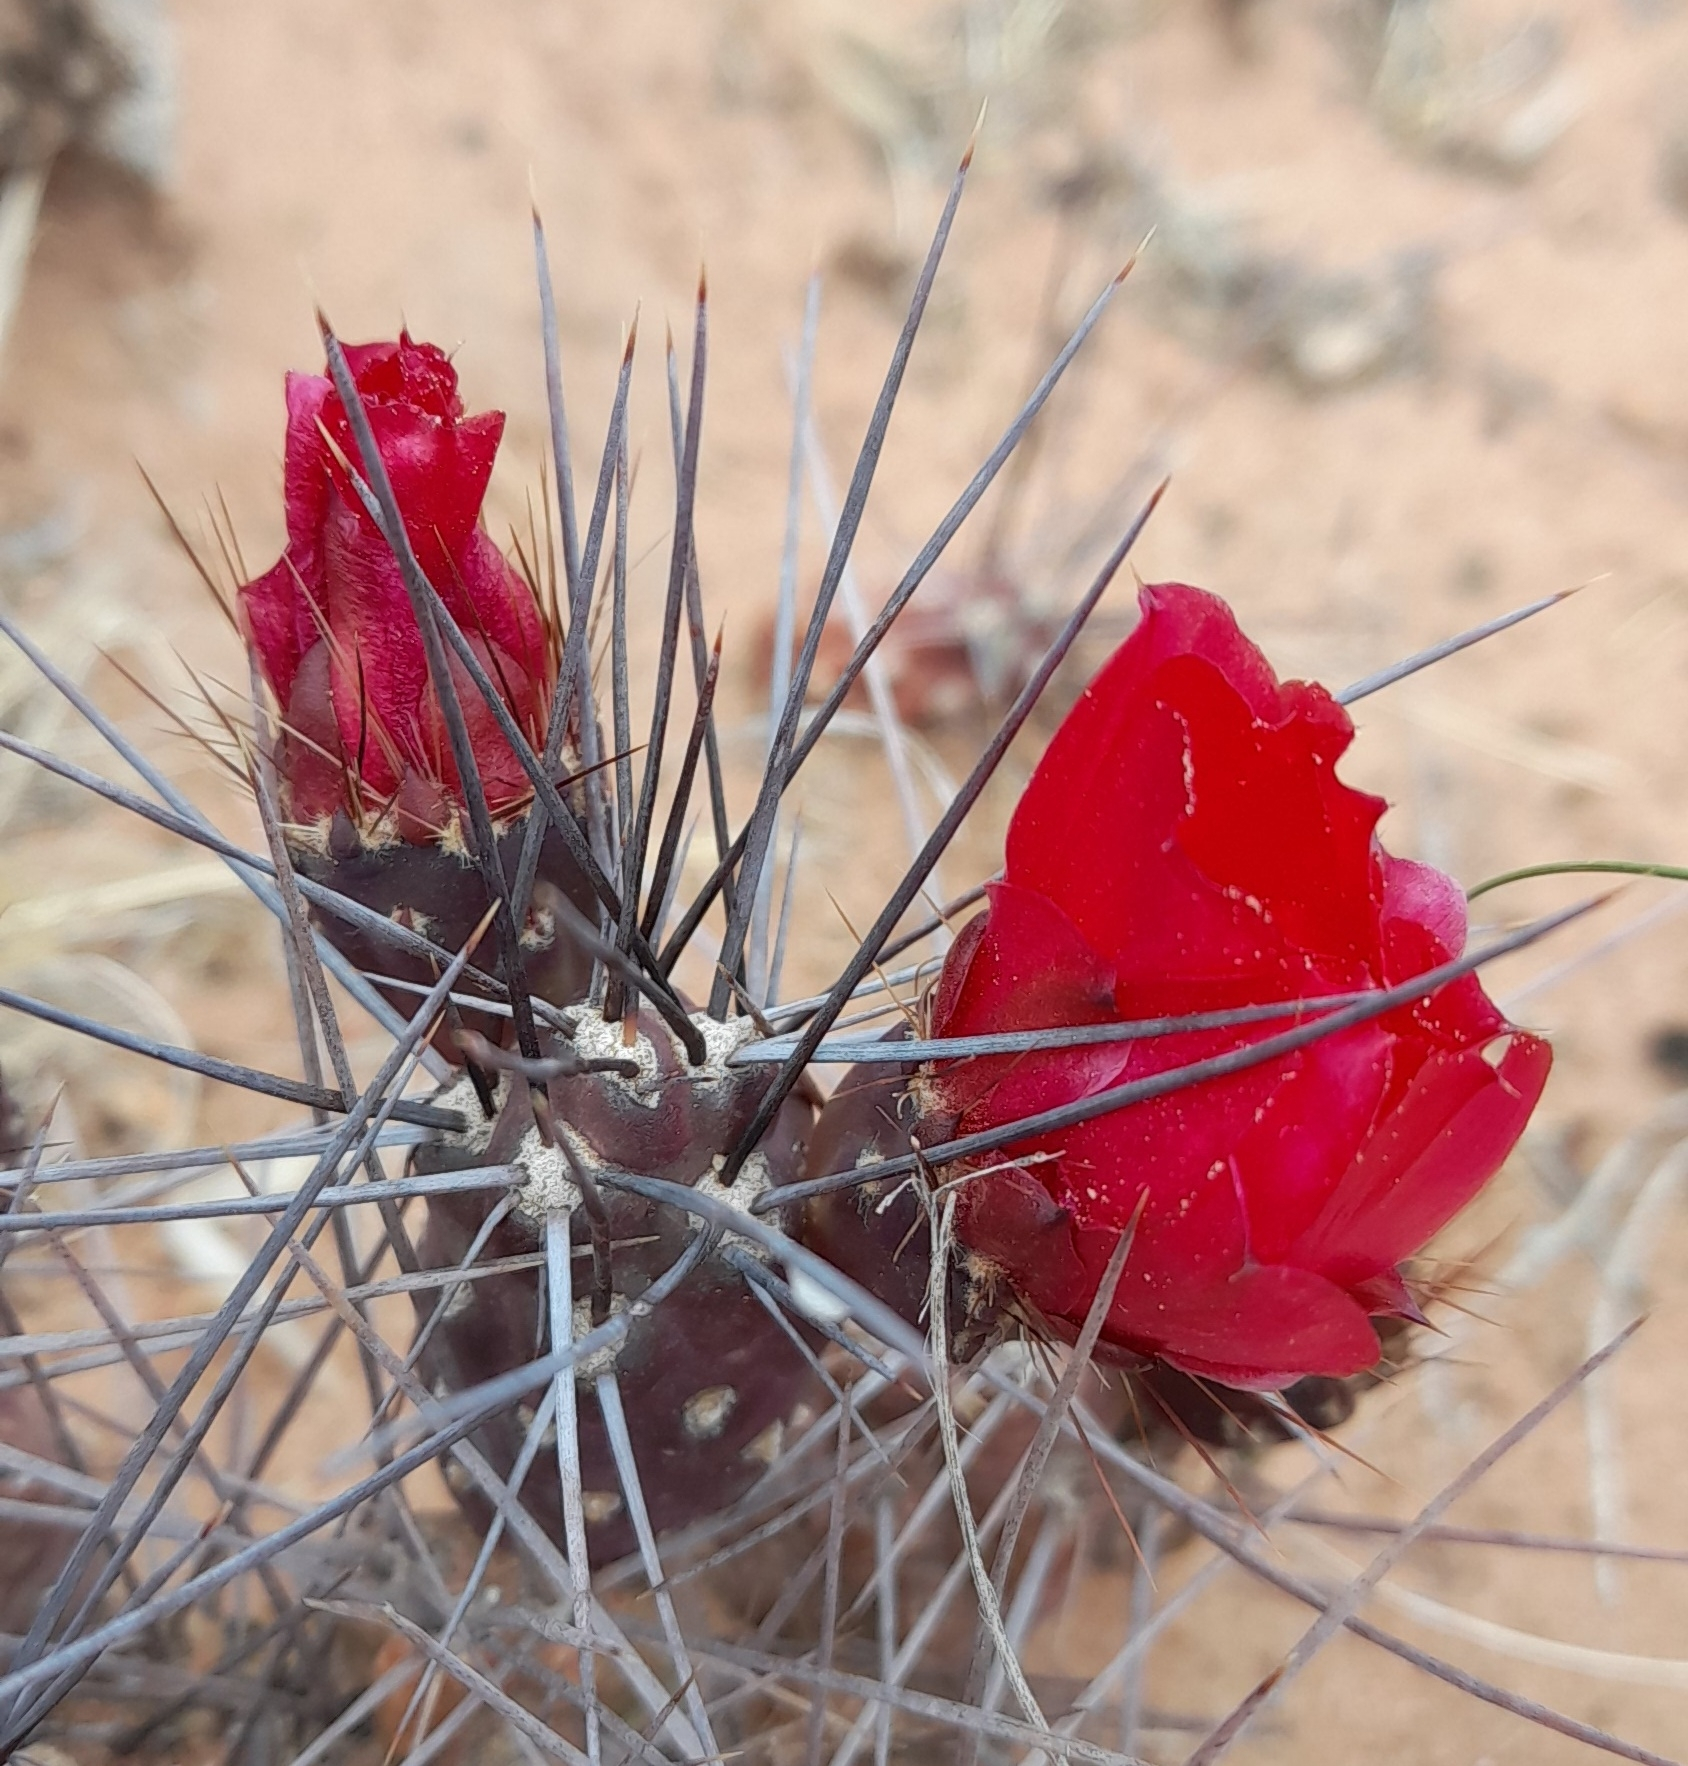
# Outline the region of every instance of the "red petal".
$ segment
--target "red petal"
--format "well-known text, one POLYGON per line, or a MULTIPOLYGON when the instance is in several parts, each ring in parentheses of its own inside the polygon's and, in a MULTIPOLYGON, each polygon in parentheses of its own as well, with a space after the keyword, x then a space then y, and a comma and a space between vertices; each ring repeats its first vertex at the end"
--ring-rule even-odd
MULTIPOLYGON (((1240 1388, 1276 1390, 1310 1374, 1344 1377, 1374 1365, 1378 1354, 1378 1341, 1363 1306, 1338 1286, 1313 1273, 1284 1266, 1253 1266, 1213 1279, 1166 1278, 1139 1226, 1103 1330, 1103 1345, 1130 1356, 1157 1356, 1188 1372, 1240 1388)), ((1040 1266, 1054 1268, 1069 1292, 1084 1300, 1081 1309, 1033 1289, 1027 1294, 1066 1337, 1077 1338, 1118 1235, 1077 1233, 1076 1250, 1086 1269, 1082 1283, 1073 1278, 1071 1256, 1029 1207, 1006 1205, 1000 1243, 1008 1269, 1018 1272, 1014 1245, 1035 1244, 1040 1266)), ((967 1233, 982 1231, 976 1215, 968 1217, 967 1233)))
POLYGON ((1310 1272, 1280 1266, 1249 1268, 1227 1283, 1179 1295, 1167 1304, 1159 1323, 1161 1358, 1189 1373, 1241 1389, 1277 1390, 1311 1374, 1342 1378, 1363 1371, 1376 1363, 1380 1347, 1365 1310, 1339 1288, 1310 1272))
MULTIPOLYGON (((454 562, 477 522, 504 424, 503 413, 489 412, 456 426, 422 409, 394 404, 371 407, 366 413, 419 564, 444 599, 452 593, 458 572, 454 562)), ((375 536, 379 532, 338 463, 330 460, 329 469, 338 497, 375 536)), ((359 467, 359 454, 349 426, 337 403, 324 421, 348 464, 359 467)))
MULTIPOLYGON (((932 1033, 948 1036, 1106 1022, 1112 1015, 1113 976, 1058 908, 1040 896, 1004 883, 989 887, 990 909, 963 932, 965 982, 953 981, 934 997, 932 1033)), ((974 1058, 945 1063, 938 1079, 946 1108, 957 1115, 979 1107, 965 1131, 996 1125, 1085 1096, 1109 1083, 1126 1059, 1125 1044, 1074 1048, 1051 1054, 974 1058)))
MULTIPOLYGON (((486 532, 475 526, 454 559, 447 583, 436 585, 466 635, 486 638, 518 663, 531 682, 548 679, 548 660, 543 624, 530 586, 511 566, 486 532)), ((527 708, 521 708, 521 716, 528 717, 527 708)))
POLYGON ((287 423, 284 457, 284 495, 288 545, 284 559, 239 590, 249 634, 264 673, 282 706, 287 704, 300 660, 320 638, 320 628, 310 602, 322 609, 323 569, 321 530, 330 490, 318 420, 332 389, 325 377, 288 373, 285 384, 287 423))
POLYGON ((1371 834, 1382 804, 1335 781, 1333 765, 1352 735, 1348 718, 1320 688, 1279 684, 1217 598, 1177 584, 1144 590, 1142 624, 1107 664, 1058 731, 1015 813, 1008 840, 1007 879, 1058 901, 1096 950, 1114 959, 1138 1009, 1166 978, 1231 989, 1246 972, 1256 999, 1274 969, 1292 993, 1363 979, 1376 951, 1371 834))
MULTIPOLYGON (((447 657, 479 777, 491 812, 496 816, 531 797, 532 786, 523 767, 506 741, 485 699, 456 654, 447 657)), ((430 773, 440 779, 460 802, 462 796, 446 724, 431 680, 423 692, 421 710, 423 750, 430 773)), ((493 683, 506 685, 516 706, 526 704, 531 694, 530 682, 514 660, 476 637, 469 642, 493 683)))
MULTIPOLYGON (((1059 730, 1011 822, 1005 882, 992 888, 989 914, 963 932, 932 1000, 933 1029, 953 1035, 1199 1010, 1397 983, 1444 963, 1465 945, 1464 900, 1454 883, 1428 867, 1389 858, 1374 840, 1381 802, 1340 783, 1334 767, 1353 736, 1347 715, 1320 688, 1279 682, 1220 601, 1193 589, 1166 584, 1143 592, 1143 619, 1059 730)), ((1376 1360, 1367 1313, 1413 1307, 1395 1269, 1486 1183, 1516 1140, 1545 1083, 1549 1053, 1537 1039, 1514 1034, 1494 1064, 1484 1054, 1507 1026, 1471 976, 1424 1000, 1245 1073, 1178 1091, 1060 1132, 1014 1142, 992 1157, 1024 1162, 967 1183, 961 1209, 963 1243, 989 1247, 1021 1293, 1076 1332, 1119 1232, 1140 1211, 1133 1248, 1107 1327, 1113 1344, 1236 1384, 1272 1387, 1311 1373, 1346 1375, 1376 1360)), ((926 1094, 958 1114, 961 1134, 992 1127, 1273 1034, 1265 1026, 936 1065, 926 1094)))
POLYGON ((456 372, 446 354, 435 345, 413 341, 405 331, 397 341, 344 346, 346 358, 360 392, 371 403, 401 403, 444 419, 457 419, 462 411, 456 372))
POLYGON ((1112 969, 1090 946, 1062 910, 1045 897, 1010 883, 996 882, 987 886, 988 913, 970 923, 962 938, 970 938, 964 986, 939 993, 934 1002, 933 1029, 935 1035, 954 1036, 1079 1023, 1102 1023, 1112 1016, 1114 981, 1112 969))
POLYGON ((418 760, 423 756, 418 707, 427 671, 421 641, 394 556, 384 540, 367 522, 355 516, 335 497, 325 530, 325 564, 332 591, 328 614, 335 643, 333 692, 343 748, 374 796, 383 797, 395 789, 400 779, 386 750, 389 743, 405 759, 418 760))
POLYGON ((285 381, 287 421, 284 451, 284 497, 289 546, 302 578, 314 593, 321 584, 321 531, 330 492, 329 455, 321 429, 331 399, 338 410, 331 383, 326 377, 288 372, 285 381))
POLYGON ((949 1026, 963 1010, 971 969, 988 928, 988 914, 981 913, 966 923, 950 948, 928 1002, 930 1027, 934 1037, 950 1034, 949 1026))
POLYGON ((1366 1143, 1326 1207, 1295 1247, 1295 1260, 1349 1283, 1363 1280, 1415 1253, 1480 1191, 1511 1151, 1541 1095, 1551 1064, 1551 1050, 1541 1038, 1518 1032, 1508 1038, 1497 1065, 1480 1048, 1434 1051, 1423 1062, 1406 1094, 1366 1143))
MULTIPOLYGON (((1433 967, 1456 958, 1465 948, 1467 933, 1467 900, 1464 892, 1452 878, 1427 864, 1381 854, 1383 888, 1381 914, 1386 930, 1393 924, 1416 926, 1427 941, 1433 957, 1423 967, 1433 967)), ((1389 984, 1408 978, 1409 971, 1390 971, 1385 978, 1389 984)))
POLYGON ((1248 1214, 1250 1254, 1264 1264, 1283 1261, 1318 1268, 1303 1253, 1300 1240, 1343 1182, 1378 1117, 1390 1076, 1394 1039, 1378 1024, 1367 1024, 1323 1038, 1281 1063, 1282 1081, 1236 1145, 1235 1163, 1248 1214))
MULTIPOLYGON (((1273 1081, 1258 1072, 1120 1111, 1065 1130, 1014 1142, 1008 1153, 1022 1161, 1044 1156, 1022 1168, 1071 1217, 1086 1274, 1079 1286, 1064 1289, 1025 1247, 1008 1265, 1048 1311, 1081 1320, 1119 1232, 1135 1217, 1137 1223, 1133 1254, 1120 1288, 1150 1309, 1160 1304, 1168 1287, 1223 1280, 1242 1265, 1248 1248, 1244 1206, 1229 1150, 1270 1094, 1273 1081)), ((990 1191, 983 1183, 967 1186, 976 1211, 982 1210, 990 1191)), ((982 1112, 972 1112, 959 1125, 964 1134, 981 1125, 982 1112)), ((982 1155, 981 1163, 1007 1155, 982 1155)))
POLYGON ((294 822, 306 824, 328 818, 345 803, 346 783, 330 682, 329 645, 320 638, 304 657, 296 673, 290 698, 286 702, 278 765, 286 790, 285 811, 294 822))
POLYGON ((238 593, 247 634, 265 677, 284 707, 292 691, 295 675, 309 644, 310 613, 291 556, 285 556, 265 574, 242 586, 238 593))
MULTIPOLYGON (((442 727, 437 705, 424 702, 426 672, 420 639, 395 559, 354 492, 342 462, 358 463, 345 411, 325 376, 288 375, 285 477, 289 546, 286 559, 241 591, 251 643, 282 704, 291 706, 302 659, 319 649, 324 624, 331 636, 296 707, 300 727, 310 723, 323 750, 342 749, 370 794, 379 799, 401 789, 439 796, 442 727), (324 721, 332 701, 333 729, 324 721)), ((479 527, 481 507, 505 420, 497 411, 464 420, 455 371, 443 351, 402 334, 398 340, 348 346, 344 351, 418 560, 483 659, 493 664, 519 722, 536 732, 549 671, 544 625, 531 593, 479 527)), ((496 809, 527 795, 527 781, 466 679, 463 697, 478 761, 496 809)), ((313 810, 344 787, 306 741, 295 741, 290 751, 288 786, 297 810, 313 810)))

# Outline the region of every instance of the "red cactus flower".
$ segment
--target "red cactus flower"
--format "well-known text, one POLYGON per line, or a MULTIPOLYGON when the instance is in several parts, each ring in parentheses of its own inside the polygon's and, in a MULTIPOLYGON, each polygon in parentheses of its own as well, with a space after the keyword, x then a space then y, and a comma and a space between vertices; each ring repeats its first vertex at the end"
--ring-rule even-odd
MULTIPOLYGON (((1004 876, 953 947, 929 1006, 932 1034, 949 1036, 1197 1013, 1397 984, 1460 954, 1467 936, 1462 892, 1443 874, 1384 852, 1374 833, 1384 803, 1341 784, 1333 770, 1354 732, 1345 711, 1319 686, 1278 680, 1217 597, 1179 584, 1144 589, 1141 620, 1058 731, 1012 818, 1004 876)), ((1417 1312, 1397 1267, 1479 1192, 1513 1146, 1542 1090, 1552 1055, 1543 1040, 1511 1029, 1471 976, 1420 1003, 1228 1078, 1203 1083, 986 1156, 959 1192, 956 1236, 1065 1336, 1077 1334, 1121 1230, 1136 1216, 1135 1234, 1102 1338, 1116 1354, 1152 1356, 1234 1386, 1269 1390, 1308 1374, 1348 1375, 1374 1364, 1379 1348, 1369 1317, 1417 1312)), ((1250 1042, 1284 1026, 1270 1024, 1028 1055, 940 1063, 921 1084, 927 1108, 971 1134, 1250 1042)))
MULTIPOLYGON (((421 639, 394 555, 358 498, 345 466, 359 457, 341 401, 324 376, 289 373, 286 383, 285 499, 288 545, 278 564, 239 591, 250 640, 282 711, 286 732, 282 767, 292 819, 313 822, 344 806, 355 813, 396 803, 403 830, 438 829, 449 821, 460 790, 436 693, 428 679, 421 639)), ((504 421, 501 411, 464 418, 455 370, 441 350, 403 335, 396 341, 349 347, 346 353, 418 560, 527 733, 545 716, 550 683, 546 633, 533 594, 478 523, 504 421)), ((490 805, 496 815, 527 796, 527 780, 467 674, 453 658, 454 676, 490 805)))

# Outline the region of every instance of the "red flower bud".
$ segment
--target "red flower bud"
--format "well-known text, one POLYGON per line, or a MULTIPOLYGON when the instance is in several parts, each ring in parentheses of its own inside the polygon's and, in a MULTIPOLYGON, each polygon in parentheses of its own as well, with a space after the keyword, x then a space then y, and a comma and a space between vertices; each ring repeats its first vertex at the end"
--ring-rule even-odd
MULTIPOLYGON (((318 822, 343 807, 356 818, 396 801, 400 830, 412 839, 438 827, 460 803, 460 788, 418 630, 394 555, 358 497, 346 468, 359 460, 345 410, 327 377, 288 374, 285 459, 287 550, 275 566, 239 591, 251 642, 287 729, 280 757, 287 811, 295 822, 318 822)), ((545 629, 533 595, 478 522, 505 419, 500 411, 464 418, 455 371, 442 351, 404 336, 395 342, 350 347, 345 351, 421 568, 481 657, 524 733, 537 737, 548 707, 551 676, 545 629)), ((527 798, 529 783, 479 695, 453 658, 454 676, 490 807, 496 815, 527 798)))
MULTIPOLYGON (((1374 833, 1384 803, 1341 784, 1333 769, 1353 735, 1349 717, 1322 687, 1279 680, 1218 598, 1179 584, 1144 589, 1141 621, 1059 729, 1011 820, 1004 877, 952 948, 929 1006, 932 1034, 946 1036, 1190 1014, 1395 985, 1459 955, 1466 940, 1464 897, 1450 878, 1384 852, 1374 833)), ((1136 1218, 1135 1235, 1102 1335, 1116 1356, 1149 1356, 1234 1386, 1269 1389, 1311 1374, 1345 1376, 1372 1365, 1379 1349, 1370 1318, 1417 1311, 1397 1267, 1478 1193, 1517 1140, 1543 1088, 1552 1056, 1542 1039, 1513 1030, 1470 976, 1421 1002, 1255 1067, 983 1155, 958 1193, 957 1239, 1064 1336, 1077 1335, 1119 1234, 1136 1218)), ((1267 1024, 1046 1052, 938 1063, 916 1083, 927 1115, 968 1135, 1250 1043, 1285 1027, 1267 1024)))

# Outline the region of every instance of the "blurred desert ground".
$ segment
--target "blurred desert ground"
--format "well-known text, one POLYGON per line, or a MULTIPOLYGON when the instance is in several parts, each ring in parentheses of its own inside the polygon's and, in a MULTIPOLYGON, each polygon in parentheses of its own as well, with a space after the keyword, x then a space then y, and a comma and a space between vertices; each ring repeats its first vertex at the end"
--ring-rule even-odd
MULTIPOLYGON (((98 654, 105 649, 192 720, 182 657, 211 682, 240 683, 240 654, 149 501, 137 460, 211 553, 205 505, 222 499, 253 571, 280 547, 281 371, 318 365, 313 303, 350 339, 412 331, 456 346, 468 403, 511 414, 489 516, 526 534, 546 437, 528 218, 530 187, 550 230, 582 484, 590 475, 624 325, 640 310, 638 592, 654 607, 670 486, 659 350, 665 322, 684 339, 700 260, 709 266, 711 345, 699 543, 706 599, 726 624, 728 748, 741 786, 756 754, 757 632, 775 597, 789 442, 787 369, 811 269, 823 276, 816 414, 835 478, 845 476, 944 186, 984 99, 979 156, 857 552, 863 597, 876 605, 1013 411, 1036 361, 1152 227, 1143 261, 1055 404, 992 555, 1029 609, 1064 601, 1161 471, 1173 487, 1135 555, 1143 577, 1193 580, 1226 594, 1283 671, 1339 683, 1530 598, 1587 583, 1567 606, 1364 704, 1346 776, 1390 797, 1386 838, 1471 880, 1544 859, 1688 856, 1688 7, 1661 0, 1213 0, 791 0, 511 0, 471 7, 416 0, 181 0, 172 7, 176 116, 156 187, 74 153, 55 162, 0 371, 0 597, 226 829, 254 832, 228 779, 98 654)), ((1688 1548, 1682 1500, 1688 1217, 1668 1151, 1688 1023, 1688 924, 1669 885, 1642 883, 1495 978, 1520 1018, 1552 1031, 1560 1062, 1529 1149, 1443 1249, 1458 1287, 1446 1362, 1376 1397, 1345 1438, 1357 1453, 1319 1493, 1324 1507, 1406 1515, 1642 1305, 1652 1317, 1588 1405, 1573 1401, 1458 1505, 1455 1521, 1688 1548), (1663 1120, 1631 1163, 1584 1187, 1614 1146, 1663 1120)), ((0 763, 0 968, 7 980, 240 1060, 297 1070, 281 968, 264 920, 208 861, 0 763)), ((1418 1547, 1375 1602, 1384 1621, 1498 1680, 1667 1754, 1688 1754, 1688 1568, 1446 1545, 1418 1547)), ((1342 1638, 1236 1752, 1238 1761, 1560 1762, 1590 1755, 1342 1638)), ((825 749, 803 794, 806 845, 787 991, 824 982, 906 853, 876 744, 858 734, 825 749)), ((234 1136, 279 1119, 253 1104, 6 1025, 0 1059, 42 1098, 61 1080, 84 1139, 97 1150, 234 1136)), ((1303 1612, 1228 1572, 1152 1653, 1149 1702, 1215 1717, 1276 1662, 1305 1625, 1303 1612)), ((1117 1547, 1043 1631, 1036 1660, 1082 1677, 1118 1638, 1131 1579, 1117 1547)), ((5 725, 103 769, 107 757, 7 655, 0 663, 5 725)), ((943 873, 953 891, 987 872, 1032 736, 943 873)), ((959 773, 987 726, 977 713, 912 736, 930 790, 959 773)), ((1319 1574, 1364 1561, 1366 1539, 1285 1532, 1289 1561, 1319 1574)), ((1520 917, 1590 890, 1566 878, 1486 899, 1485 920, 1520 917)), ((132 1273, 134 1304, 150 1306, 205 1246, 161 1246, 161 1270, 132 1273)), ((952 596, 978 581, 991 507, 953 549, 952 596)), ((1163 1593, 1203 1561, 1189 1546, 1166 1556, 1163 1593)), ((1282 1452, 1255 1474, 1283 1488, 1306 1467, 1282 1452)), ((1188 1744, 1150 1732, 1146 1752, 1176 1759, 1188 1744)), ((810 584, 821 553, 811 509, 804 548, 810 584)))

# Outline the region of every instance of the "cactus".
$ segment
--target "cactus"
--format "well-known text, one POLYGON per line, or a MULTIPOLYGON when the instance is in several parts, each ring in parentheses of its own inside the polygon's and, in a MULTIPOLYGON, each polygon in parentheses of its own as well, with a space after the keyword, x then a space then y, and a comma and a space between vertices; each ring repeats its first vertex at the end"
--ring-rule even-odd
MULTIPOLYGON (((940 1748, 1060 1751, 1056 1725, 1096 1759, 1117 1674, 1052 1695, 1018 1658, 1053 1586, 1072 1514, 1151 1555, 1163 1512, 1342 1623, 1342 1603, 1267 1562, 1225 1515, 1166 1480, 1151 1462, 1187 1441, 1231 1452, 1343 1422, 1379 1351, 1258 1364, 1107 1327, 1100 1283, 1060 1296, 1007 1253, 1054 1242, 1072 1215, 1016 1163, 985 1237, 976 1214, 949 1244, 951 1184, 1013 1155, 1033 1099, 966 1145, 979 1052, 945 1050, 951 1008, 982 932, 914 966, 930 1036, 874 1050, 843 1023, 854 1002, 896 997, 883 971, 940 923, 908 926, 932 871, 1124 562, 1156 499, 1120 520, 1118 542, 1036 664, 936 829, 823 997, 778 1002, 769 900, 783 799, 886 632, 1040 412, 1124 278, 1109 283, 812 713, 812 674, 967 170, 965 161, 927 256, 739 832, 726 819, 694 531, 708 320, 700 284, 688 400, 675 402, 675 519, 650 724, 635 786, 625 584, 630 340, 587 522, 577 523, 559 375, 550 374, 562 580, 526 583, 477 525, 500 420, 463 417, 450 364, 423 344, 345 347, 324 327, 329 374, 289 385, 288 555, 241 590, 246 634, 270 701, 255 707, 247 748, 268 854, 234 848, 164 784, 86 699, 91 725, 141 767, 156 802, 9 739, 8 746, 230 860, 281 921, 299 1012, 303 1080, 220 1063, 12 994, 7 1005, 313 1110, 315 1121, 236 1150, 242 1163, 284 1153, 305 1167, 291 1191, 180 1204, 118 1192, 80 1207, 68 1183, 140 1176, 143 1160, 12 1166, 8 1234, 75 1255, 65 1236, 246 1212, 266 1226, 214 1315, 170 1324, 170 1365, 110 1319, 89 1352, 123 1360, 148 1389, 149 1415, 130 1452, 84 1495, 92 1515, 33 1603, 0 1679, 0 1753, 34 1735, 80 1735, 131 1661, 206 1672, 169 1681, 107 1740, 166 1757, 189 1716, 236 1749, 285 1760, 375 1719, 393 1750, 478 1746, 477 1722, 564 1759, 929 1758, 940 1748), (267 1483, 333 1360, 356 1367, 370 1397, 365 1457, 290 1508, 267 1483), (301 1316, 326 1323, 246 1452, 219 1459, 220 1426, 262 1343, 301 1316), (354 1079, 326 975, 392 1030, 390 1052, 368 1085, 354 1079), (707 792, 718 845, 709 879, 680 905, 685 821, 707 792), (609 682, 603 696, 589 649, 601 574, 608 574, 609 682), (414 1506, 436 1463, 462 1511, 457 1522, 414 1506), (694 711, 677 768, 669 731, 688 653, 694 711), (676 964, 708 953, 702 1009, 676 985, 676 964), (877 1675, 861 1672, 867 1613, 878 1622, 877 1675), (828 1097, 819 1076, 855 1061, 828 1097)), ((1429 1036, 1446 1024, 1388 989, 1452 964, 1432 985, 1477 992, 1450 936, 1347 983, 1429 1036)), ((1086 1014, 988 1021, 989 1061, 1046 1073, 1068 1029, 1109 1028, 1113 999, 1086 1014)), ((1381 1268, 1349 1271, 1370 1312, 1411 1311, 1381 1268)), ((1372 1626, 1371 1640, 1459 1681, 1451 1665, 1372 1626)), ((1260 998, 1225 996, 1227 1054, 1260 998)), ((1117 1280, 1132 1246, 1126 1217, 1101 1255, 1117 1280)), ((1471 1161, 1469 1190, 1499 1162, 1498 1130, 1471 1161)), ((1172 1070, 1183 1027, 1159 1034, 1155 1077, 1172 1070)), ((1592 1726, 1532 1706, 1565 1733, 1599 1742, 1592 1726)), ((535 236, 554 365, 543 236, 535 236)), ((1562 914, 1492 948, 1545 937, 1562 914)), ((1423 1240, 1390 1239, 1388 1269, 1423 1240)), ((222 1152, 173 1152, 177 1172, 222 1152)))

